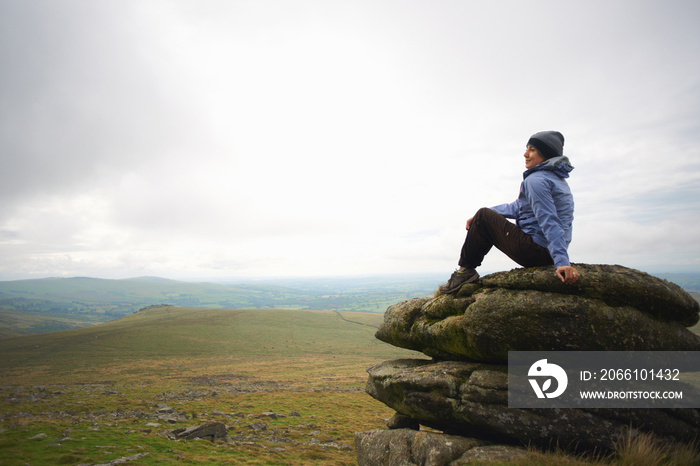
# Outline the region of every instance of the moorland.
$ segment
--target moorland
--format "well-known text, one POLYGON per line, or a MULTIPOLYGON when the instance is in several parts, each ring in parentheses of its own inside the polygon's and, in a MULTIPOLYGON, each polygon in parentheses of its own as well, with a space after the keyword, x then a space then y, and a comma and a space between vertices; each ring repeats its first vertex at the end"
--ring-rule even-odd
MULTIPOLYGON (((87 312, 88 304, 136 295, 138 288, 96 292, 91 301, 87 287, 82 297, 67 295, 59 300, 45 290, 42 295, 23 296, 33 302, 48 301, 87 305, 74 315, 13 309, 11 313, 40 325, 46 317, 80 324, 81 328, 21 335, 21 328, 0 341, 0 465, 103 464, 116 461, 129 461, 133 464, 355 464, 354 432, 384 427, 394 412, 364 393, 367 367, 389 359, 427 357, 383 343, 373 337, 384 313, 335 310, 290 309, 280 300, 254 308, 222 309, 220 300, 209 307, 162 305, 163 295, 154 295, 136 305, 146 305, 121 317, 105 321, 106 312, 87 312), (228 428, 228 441, 174 440, 168 434, 174 429, 211 423, 220 422, 228 428)), ((328 283, 309 291, 307 296, 331 300, 352 295, 360 302, 379 303, 430 294, 434 284, 425 285, 426 291, 404 282, 379 289, 328 283)), ((557 455, 551 457, 534 451, 524 464, 589 464, 594 460, 557 455)), ((300 285, 281 287, 302 296, 300 285)), ((141 279, 149 285, 168 283, 141 279)))
POLYGON ((381 314, 327 311, 191 309, 167 306, 149 308, 114 321, 80 329, 0 339, 0 456, 2 465, 102 463, 147 452, 137 464, 170 464, 178 461, 187 464, 354 464, 353 431, 382 427, 392 412, 363 393, 367 366, 390 358, 422 356, 381 343, 372 336, 382 318, 381 314), (171 441, 163 434, 171 429, 215 421, 227 424, 232 443, 200 441, 171 441), (174 410, 163 415, 165 406, 174 410))

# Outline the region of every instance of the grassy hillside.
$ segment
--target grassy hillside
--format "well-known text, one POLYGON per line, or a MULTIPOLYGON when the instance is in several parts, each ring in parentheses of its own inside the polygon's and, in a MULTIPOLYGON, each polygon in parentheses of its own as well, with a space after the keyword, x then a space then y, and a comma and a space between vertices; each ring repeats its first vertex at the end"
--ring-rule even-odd
MULTIPOLYGON (((3 355, 0 365, 4 381, 38 377, 46 383, 89 382, 97 374, 110 375, 119 374, 120 378, 152 378, 159 381, 162 376, 172 376, 174 372, 217 374, 221 371, 228 372, 231 365, 242 361, 254 367, 253 372, 259 374, 259 364, 299 359, 324 358, 358 361, 369 362, 382 360, 403 353, 375 339, 373 334, 383 317, 377 314, 349 313, 328 311, 193 309, 166 306, 149 308, 114 321, 86 328, 0 340, 0 351, 3 355)), ((315 371, 306 367, 310 374, 289 370, 287 375, 305 379, 315 371)))
POLYGON ((4 310, 0 310, 0 339, 15 336, 64 330, 84 327, 87 324, 83 321, 77 321, 66 318, 47 316, 34 313, 26 313, 4 310))
POLYGON ((190 309, 158 306, 117 320, 83 329, 0 339, 0 456, 2 464, 69 464, 105 462, 139 453, 149 453, 136 464, 168 464, 175 461, 191 464, 238 464, 354 464, 353 431, 381 427, 391 411, 363 393, 367 366, 390 358, 423 356, 378 342, 373 335, 382 318, 380 314, 322 311, 190 309), (168 429, 201 424, 218 420, 230 426, 229 435, 237 439, 235 445, 172 441, 159 434, 168 429), (164 421, 155 411, 165 403, 184 415, 176 422, 164 421), (279 418, 258 420, 260 414, 271 411, 282 414, 279 418), (298 417, 288 416, 294 410, 298 417))

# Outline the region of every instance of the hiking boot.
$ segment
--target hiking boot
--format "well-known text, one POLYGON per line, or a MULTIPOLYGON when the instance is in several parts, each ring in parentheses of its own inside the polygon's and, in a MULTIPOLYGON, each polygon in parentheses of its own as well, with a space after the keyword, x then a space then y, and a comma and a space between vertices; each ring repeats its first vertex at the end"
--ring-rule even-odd
POLYGON ((443 294, 450 294, 459 291, 464 284, 474 282, 479 279, 479 274, 473 269, 467 269, 463 271, 456 270, 451 276, 447 283, 439 287, 439 291, 443 294))

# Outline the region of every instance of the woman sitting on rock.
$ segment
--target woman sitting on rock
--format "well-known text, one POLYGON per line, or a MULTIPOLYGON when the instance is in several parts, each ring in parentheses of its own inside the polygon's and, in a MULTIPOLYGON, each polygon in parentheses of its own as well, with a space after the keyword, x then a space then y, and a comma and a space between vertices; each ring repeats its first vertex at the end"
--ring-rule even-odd
POLYGON ((558 131, 545 131, 534 134, 528 141, 524 155, 526 168, 518 197, 514 202, 489 208, 480 208, 472 218, 467 220, 466 228, 468 233, 462 248, 458 269, 453 273, 448 282, 440 287, 440 292, 447 294, 457 292, 463 284, 478 281, 479 275, 476 270, 493 245, 521 266, 528 267, 554 265, 556 274, 566 285, 578 281, 578 272, 570 264, 567 249, 572 237, 572 228, 574 201, 566 179, 574 168, 563 154, 564 136, 558 131), (508 218, 515 219, 516 223, 511 223, 508 218))

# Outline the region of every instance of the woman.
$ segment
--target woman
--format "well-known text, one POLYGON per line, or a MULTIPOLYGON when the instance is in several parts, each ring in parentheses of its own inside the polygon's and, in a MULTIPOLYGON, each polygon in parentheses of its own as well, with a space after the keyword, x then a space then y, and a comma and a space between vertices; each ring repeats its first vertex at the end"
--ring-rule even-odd
POLYGON ((461 252, 459 267, 452 275, 448 282, 440 287, 441 292, 447 294, 457 292, 463 284, 478 281, 479 275, 475 269, 480 266, 486 254, 494 245, 522 267, 554 265, 556 274, 566 285, 578 281, 578 272, 571 266, 568 255, 568 249, 572 236, 574 201, 566 179, 574 168, 563 154, 564 136, 558 131, 543 131, 535 134, 528 140, 524 156, 526 168, 518 197, 514 202, 480 210, 466 222, 468 233, 461 252), (515 219, 516 223, 511 223, 508 218, 515 219))

